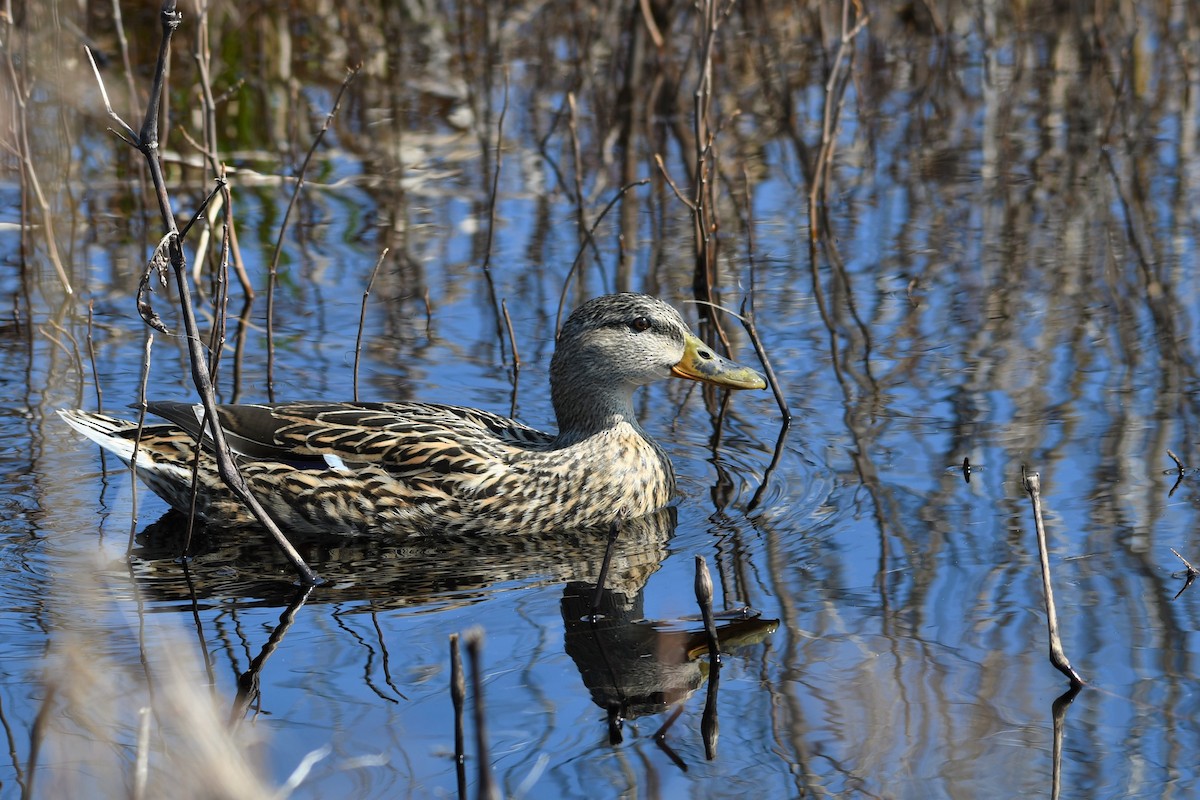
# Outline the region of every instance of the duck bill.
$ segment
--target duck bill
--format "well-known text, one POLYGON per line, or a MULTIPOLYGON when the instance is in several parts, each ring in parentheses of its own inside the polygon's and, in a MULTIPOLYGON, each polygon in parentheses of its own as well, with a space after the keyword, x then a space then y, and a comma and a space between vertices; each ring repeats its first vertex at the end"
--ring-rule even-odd
POLYGON ((753 369, 740 365, 722 357, 694 335, 690 335, 686 338, 684 355, 671 371, 674 376, 734 389, 766 389, 767 383, 763 376, 753 369))

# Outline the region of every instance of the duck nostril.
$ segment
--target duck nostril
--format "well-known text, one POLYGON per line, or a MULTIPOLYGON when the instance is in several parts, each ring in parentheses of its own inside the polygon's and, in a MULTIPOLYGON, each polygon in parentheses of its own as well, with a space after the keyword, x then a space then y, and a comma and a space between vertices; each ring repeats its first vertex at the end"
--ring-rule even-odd
POLYGON ((712 352, 707 350, 699 350, 698 354, 700 358, 706 360, 710 360, 714 358, 712 352))

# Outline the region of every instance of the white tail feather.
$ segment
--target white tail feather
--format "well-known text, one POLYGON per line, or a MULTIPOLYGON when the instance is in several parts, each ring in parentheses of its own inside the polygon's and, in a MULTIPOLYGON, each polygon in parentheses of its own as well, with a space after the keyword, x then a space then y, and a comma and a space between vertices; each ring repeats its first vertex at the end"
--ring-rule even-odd
MULTIPOLYGON (((132 460, 134 449, 134 441, 117 434, 136 428, 136 423, 96 413, 73 410, 61 409, 57 412, 63 420, 76 431, 115 455, 127 464, 132 460)), ((156 464, 142 451, 138 451, 138 467, 151 468, 156 464)))

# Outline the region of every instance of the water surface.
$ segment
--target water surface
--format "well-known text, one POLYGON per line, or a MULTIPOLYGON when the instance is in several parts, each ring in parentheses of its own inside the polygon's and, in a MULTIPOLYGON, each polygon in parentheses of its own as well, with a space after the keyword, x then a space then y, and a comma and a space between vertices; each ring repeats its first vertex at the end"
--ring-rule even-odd
MULTIPOLYGON (((152 785, 182 792, 226 778, 249 797, 285 783, 309 753, 320 754, 294 796, 420 797, 456 795, 449 635, 480 628, 489 767, 505 795, 532 797, 1048 797, 1057 780, 1064 797, 1185 797, 1200 789, 1196 653, 1200 603, 1171 547, 1197 564, 1197 459, 1197 144, 1200 19, 1186 3, 1121 16, 1101 6, 1057 14, 984 3, 969 13, 914 5, 877 7, 838 60, 842 8, 738 5, 720 19, 712 71, 719 300, 732 309, 752 297, 759 333, 793 417, 789 428, 769 392, 736 394, 722 419, 712 398, 678 382, 644 389, 637 409, 680 473, 679 503, 620 541, 604 596, 605 627, 580 623, 605 550, 603 536, 474 541, 300 540, 299 550, 329 582, 302 597, 286 564, 259 534, 202 531, 187 563, 178 560, 185 524, 123 470, 69 432, 52 412, 66 406, 119 410, 137 400, 145 335, 133 294, 161 228, 133 153, 110 137, 75 27, 110 55, 102 70, 116 106, 132 114, 110 9, 65 21, 31 8, 17 30, 32 80, 30 144, 73 295, 66 295, 53 267, 44 226, 0 231, 1 281, 12 310, 0 330, 0 718, 9 746, 0 764, 0 796, 132 795, 137 753, 149 752, 152 785), (1019 478, 1022 465, 1041 474, 1059 619, 1070 660, 1090 683, 1061 714, 1062 750, 1055 762, 1053 704, 1068 685, 1048 663, 1046 621, 1030 503, 1019 478), (697 609, 692 586, 697 554, 712 570, 718 609, 752 609, 760 622, 731 629, 714 700, 707 657, 666 659, 697 609), (835 143, 816 247, 810 247, 809 193, 824 142, 835 143), (714 702, 721 726, 712 759, 705 752, 703 711, 714 702), (199 749, 200 733, 219 739, 234 717, 236 750, 199 749), (251 672, 259 694, 237 706, 239 678, 251 672), (140 707, 154 707, 150 737, 139 747, 140 707), (849 78, 841 98, 826 91, 833 67, 849 78), (826 104, 841 112, 824 140, 826 104)), ((240 252, 258 295, 248 307, 235 284, 218 388, 224 401, 267 398, 266 273, 295 176, 351 62, 364 64, 313 161, 281 249, 274 321, 276 399, 351 397, 362 296, 382 247, 391 248, 368 297, 358 381, 363 400, 419 399, 473 405, 553 428, 546 378, 559 297, 646 290, 678 305, 693 322, 694 239, 689 213, 653 160, 690 194, 700 23, 691 6, 657 8, 658 48, 639 9, 477 5, 367 9, 358 23, 304 3, 286 13, 218 4, 210 17, 222 160, 230 165, 240 252), (602 221, 572 276, 583 236, 623 185, 644 177, 602 221), (509 310, 520 369, 496 306, 509 310)), ((212 182, 182 132, 201 137, 189 7, 172 71, 169 177, 180 216, 190 214, 212 182)), ((155 334, 148 389, 155 398, 193 396, 179 337, 155 334)), ((143 97, 159 29, 151 11, 125 9, 136 86, 143 97)), ((21 165, 8 154, 0 222, 21 222, 21 165)), ((212 322, 210 265, 191 238, 205 331, 212 322)), ((723 322, 739 359, 754 360, 748 334, 729 316, 723 322)), ((468 737, 467 782, 475 795, 479 752, 468 737)), ((158 292, 153 304, 173 330, 172 292, 158 292)))

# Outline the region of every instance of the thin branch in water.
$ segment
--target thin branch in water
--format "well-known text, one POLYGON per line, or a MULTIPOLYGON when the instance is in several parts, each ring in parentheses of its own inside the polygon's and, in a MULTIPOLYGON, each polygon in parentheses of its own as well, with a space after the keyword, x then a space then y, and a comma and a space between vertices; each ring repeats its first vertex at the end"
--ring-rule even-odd
POLYGON ((107 93, 105 85, 101 77, 92 52, 90 48, 85 46, 85 50, 100 92, 106 111, 110 118, 114 120, 119 127, 119 130, 109 129, 133 148, 138 149, 138 135, 113 109, 107 93))
POLYGON ((465 743, 464 708, 466 688, 459 642, 459 634, 450 634, 451 677, 450 691, 454 715, 455 762, 458 792, 457 796, 463 800, 467 797, 467 783, 465 767, 465 743))
POLYGON ((681 700, 676 706, 660 728, 654 733, 653 738, 656 744, 681 771, 688 772, 688 766, 666 741, 666 734, 682 713, 684 706, 681 700))
POLYGON ((308 150, 296 177, 295 185, 284 214, 273 251, 268 271, 267 307, 266 312, 267 364, 266 382, 268 399, 274 401, 274 332, 273 323, 278 264, 284 237, 288 227, 291 215, 305 181, 306 172, 316 150, 339 110, 344 95, 361 68, 361 64, 350 69, 339 89, 333 105, 308 150))
MULTIPOLYGON (((66 294, 73 296, 74 292, 59 253, 54 226, 54 213, 44 193, 35 168, 29 137, 29 124, 27 103, 28 91, 18 80, 11 53, 7 60, 13 90, 12 95, 18 107, 14 124, 18 150, 17 154, 22 168, 21 172, 23 177, 22 198, 26 196, 25 189, 27 184, 41 213, 41 224, 47 250, 47 255, 66 294)), ((23 227, 29 222, 22 214, 23 227)))
POLYGON ((1052 751, 1051 800, 1058 800, 1061 792, 1061 772, 1063 745, 1065 736, 1065 723, 1066 711, 1082 687, 1072 684, 1069 689, 1057 698, 1052 705, 1053 737, 1052 751))
POLYGON ((149 773, 151 716, 151 710, 147 705, 138 709, 139 721, 135 760, 133 795, 134 800, 142 800, 145 796, 149 773))
POLYGON ((710 660, 714 663, 720 663, 721 659, 719 641, 713 611, 713 584, 706 560, 702 555, 695 555, 695 570, 694 591, 702 616, 710 660))
MULTIPOLYGON (((221 202, 225 209, 226 223, 222 227, 221 245, 215 277, 216 283, 213 301, 214 319, 209 341, 209 376, 215 390, 218 380, 220 362, 226 340, 228 313, 228 281, 229 261, 231 253, 231 241, 232 227, 229 223, 230 218, 228 202, 230 196, 226 187, 222 187, 221 202)), ((224 184, 224 177, 217 179, 224 184)))
MULTIPOLYGON (((1176 599, 1185 591, 1189 588, 1200 573, 1193 565, 1178 552, 1174 548, 1170 548, 1172 553, 1183 562, 1186 568, 1184 584, 1172 599, 1176 599)), ((1173 577, 1179 573, 1176 573, 1173 577)))
POLYGON ((869 20, 869 14, 864 15, 856 1, 855 8, 861 16, 853 27, 850 26, 850 10, 851 0, 843 0, 841 19, 842 29, 839 46, 826 83, 821 136, 818 159, 810 188, 809 200, 810 220, 810 237, 818 237, 820 228, 817 223, 818 209, 824 209, 829 189, 829 169, 836 147, 836 134, 849 76, 848 70, 843 73, 841 69, 854 38, 864 29, 869 20))
POLYGON ((1171 459, 1176 463, 1177 471, 1176 480, 1169 492, 1168 497, 1172 497, 1182 482, 1185 475, 1185 468, 1183 463, 1173 451, 1168 448, 1166 452, 1171 459))
POLYGON ((619 537, 621 526, 619 521, 613 521, 610 525, 608 537, 605 551, 593 593, 590 609, 590 618, 592 622, 598 621, 600 608, 604 595, 604 590, 616 543, 619 537))
POLYGON ((516 418, 516 411, 521 363, 511 317, 508 310, 506 300, 501 300, 501 309, 503 320, 513 355, 512 393, 510 407, 510 417, 516 418))
POLYGON ((791 414, 781 387, 759 336, 755 322, 756 316, 755 300, 757 286, 756 282, 754 222, 752 211, 753 206, 749 176, 743 167, 744 202, 742 206, 742 224, 746 232, 748 271, 750 287, 740 306, 740 315, 734 315, 742 322, 767 377, 769 384, 781 413, 785 432, 791 421, 791 414))
POLYGON ((76 385, 80 387, 84 386, 84 376, 82 356, 78 342, 74 334, 63 326, 58 320, 50 318, 44 323, 63 337, 65 341, 50 333, 46 327, 38 327, 39 332, 61 349, 69 359, 76 376, 76 385))
POLYGON ((88 305, 86 342, 96 398, 96 408, 98 412, 103 412, 103 389, 99 380, 93 336, 94 328, 94 315, 93 300, 89 298, 88 305))
POLYGON ((175 277, 192 378, 203 405, 218 471, 224 483, 270 535, 296 571, 302 583, 307 586, 316 585, 318 579, 251 492, 234 459, 216 415, 216 401, 212 382, 206 364, 207 360, 197 325, 186 264, 162 167, 159 148, 160 136, 158 121, 162 99, 166 96, 165 83, 172 37, 183 20, 173 0, 164 0, 160 14, 161 38, 148 106, 141 127, 133 143, 143 156, 149 170, 164 227, 167 257, 175 277))
POLYGON ((129 535, 127 542, 126 557, 128 558, 132 553, 139 521, 139 488, 136 469, 141 439, 144 428, 148 405, 147 398, 147 388, 150 371, 152 348, 154 340, 154 333, 146 330, 141 367, 137 407, 138 411, 137 429, 135 434, 129 468, 131 491, 131 517, 129 535))
MULTIPOLYGON (((183 544, 179 556, 180 560, 186 564, 192 553, 191 546, 196 525, 198 519, 197 515, 199 495, 200 466, 203 455, 203 449, 200 441, 197 441, 190 469, 189 506, 186 529, 183 544)), ((200 430, 205 430, 209 425, 209 411, 205 409, 201 419, 200 430)))
POLYGON ((1185 558, 1176 550, 1174 548, 1170 548, 1172 553, 1185 565, 1187 574, 1193 577, 1200 575, 1200 572, 1185 558))
POLYGON ((473 710, 478 768, 477 781, 479 796, 485 800, 499 800, 500 796, 492 775, 490 767, 489 745, 487 737, 483 679, 482 649, 484 636, 482 628, 475 626, 463 634, 471 667, 471 684, 473 699, 473 710))
POLYGON ((497 122, 496 147, 496 158, 489 195, 488 208, 488 222, 486 234, 484 256, 481 268, 488 288, 490 300, 496 317, 497 329, 497 338, 501 343, 501 360, 506 362, 503 346, 501 307, 498 301, 495 285, 491 272, 490 263, 494 238, 498 188, 503 158, 503 128, 508 108, 509 85, 508 73, 506 69, 502 108, 497 122))
POLYGON ((1027 472, 1022 465, 1022 474, 1023 484, 1032 501, 1048 623, 1050 659, 1053 666, 1069 678, 1072 686, 1076 688, 1081 687, 1087 683, 1071 665, 1063 649, 1058 627, 1057 613, 1052 588, 1046 533, 1044 528, 1041 504, 1040 477, 1038 473, 1027 472))
POLYGON ((428 287, 426 286, 423 293, 423 303, 425 311, 425 330, 427 335, 432 334, 432 305, 430 293, 428 287))
POLYGON ((363 294, 355 346, 353 369, 353 400, 358 403, 359 395, 359 370, 361 350, 365 321, 365 316, 369 297, 379 269, 390 249, 385 246, 379 256, 369 277, 368 282, 363 294))
MULTIPOLYGON (((717 233, 720 228, 716 198, 716 164, 718 157, 711 120, 713 100, 713 61, 721 19, 717 0, 701 0, 699 14, 703 28, 700 35, 702 43, 699 53, 699 74, 693 94, 693 143, 695 150, 693 181, 694 198, 691 205, 695 256, 692 283, 692 295, 698 300, 715 301, 714 288, 718 281, 717 271, 719 266, 717 233)), ((712 326, 701 329, 719 337, 726 354, 730 352, 729 341, 717 315, 702 320, 712 326)))
POLYGON ((711 761, 716 757, 717 743, 719 736, 719 722, 717 712, 717 696, 721 664, 720 649, 713 611, 713 584, 705 558, 701 555, 696 555, 695 593, 703 618, 710 663, 709 680, 701 728, 707 759, 711 761))
POLYGON ((733 315, 741 320, 759 360, 765 372, 785 425, 790 423, 792 418, 788 404, 770 360, 762 343, 755 324, 753 306, 747 304, 747 299, 743 298, 740 315, 733 315))
POLYGON ((624 185, 609 202, 601 212, 586 234, 586 241, 581 244, 576 256, 565 278, 560 295, 556 318, 555 330, 556 338, 561 329, 562 315, 566 300, 566 296, 572 276, 578 267, 588 244, 593 242, 596 230, 605 217, 621 198, 631 189, 649 183, 649 179, 644 178, 624 185))
POLYGON ((189 220, 179 232, 179 237, 185 240, 193 225, 199 220, 203 218, 204 213, 209 204, 216 195, 221 192, 226 185, 226 180, 224 176, 219 176, 214 179, 215 183, 214 187, 206 196, 197 210, 189 220))
POLYGON ((693 201, 686 197, 667 171, 663 160, 661 154, 655 153, 654 157, 657 165, 664 179, 675 195, 690 211, 695 212, 695 205, 693 201))
POLYGON ((771 461, 764 471, 762 481, 746 506, 746 513, 752 512, 761 504, 772 476, 781 462, 787 435, 790 429, 790 420, 785 419, 782 423, 777 437, 771 461))
POLYGON ((580 141, 578 133, 578 122, 576 97, 574 91, 568 91, 567 96, 567 104, 568 112, 567 119, 573 166, 572 174, 577 226, 582 243, 588 241, 586 232, 582 178, 583 167, 580 141))
POLYGON ((295 623, 299 612, 306 602, 313 589, 312 585, 298 588, 280 615, 278 624, 272 629, 269 638, 249 664, 246 671, 237 676, 237 693, 231 706, 229 725, 235 726, 241 723, 250 707, 261 700, 261 676, 268 660, 278 649, 284 638, 295 623))

